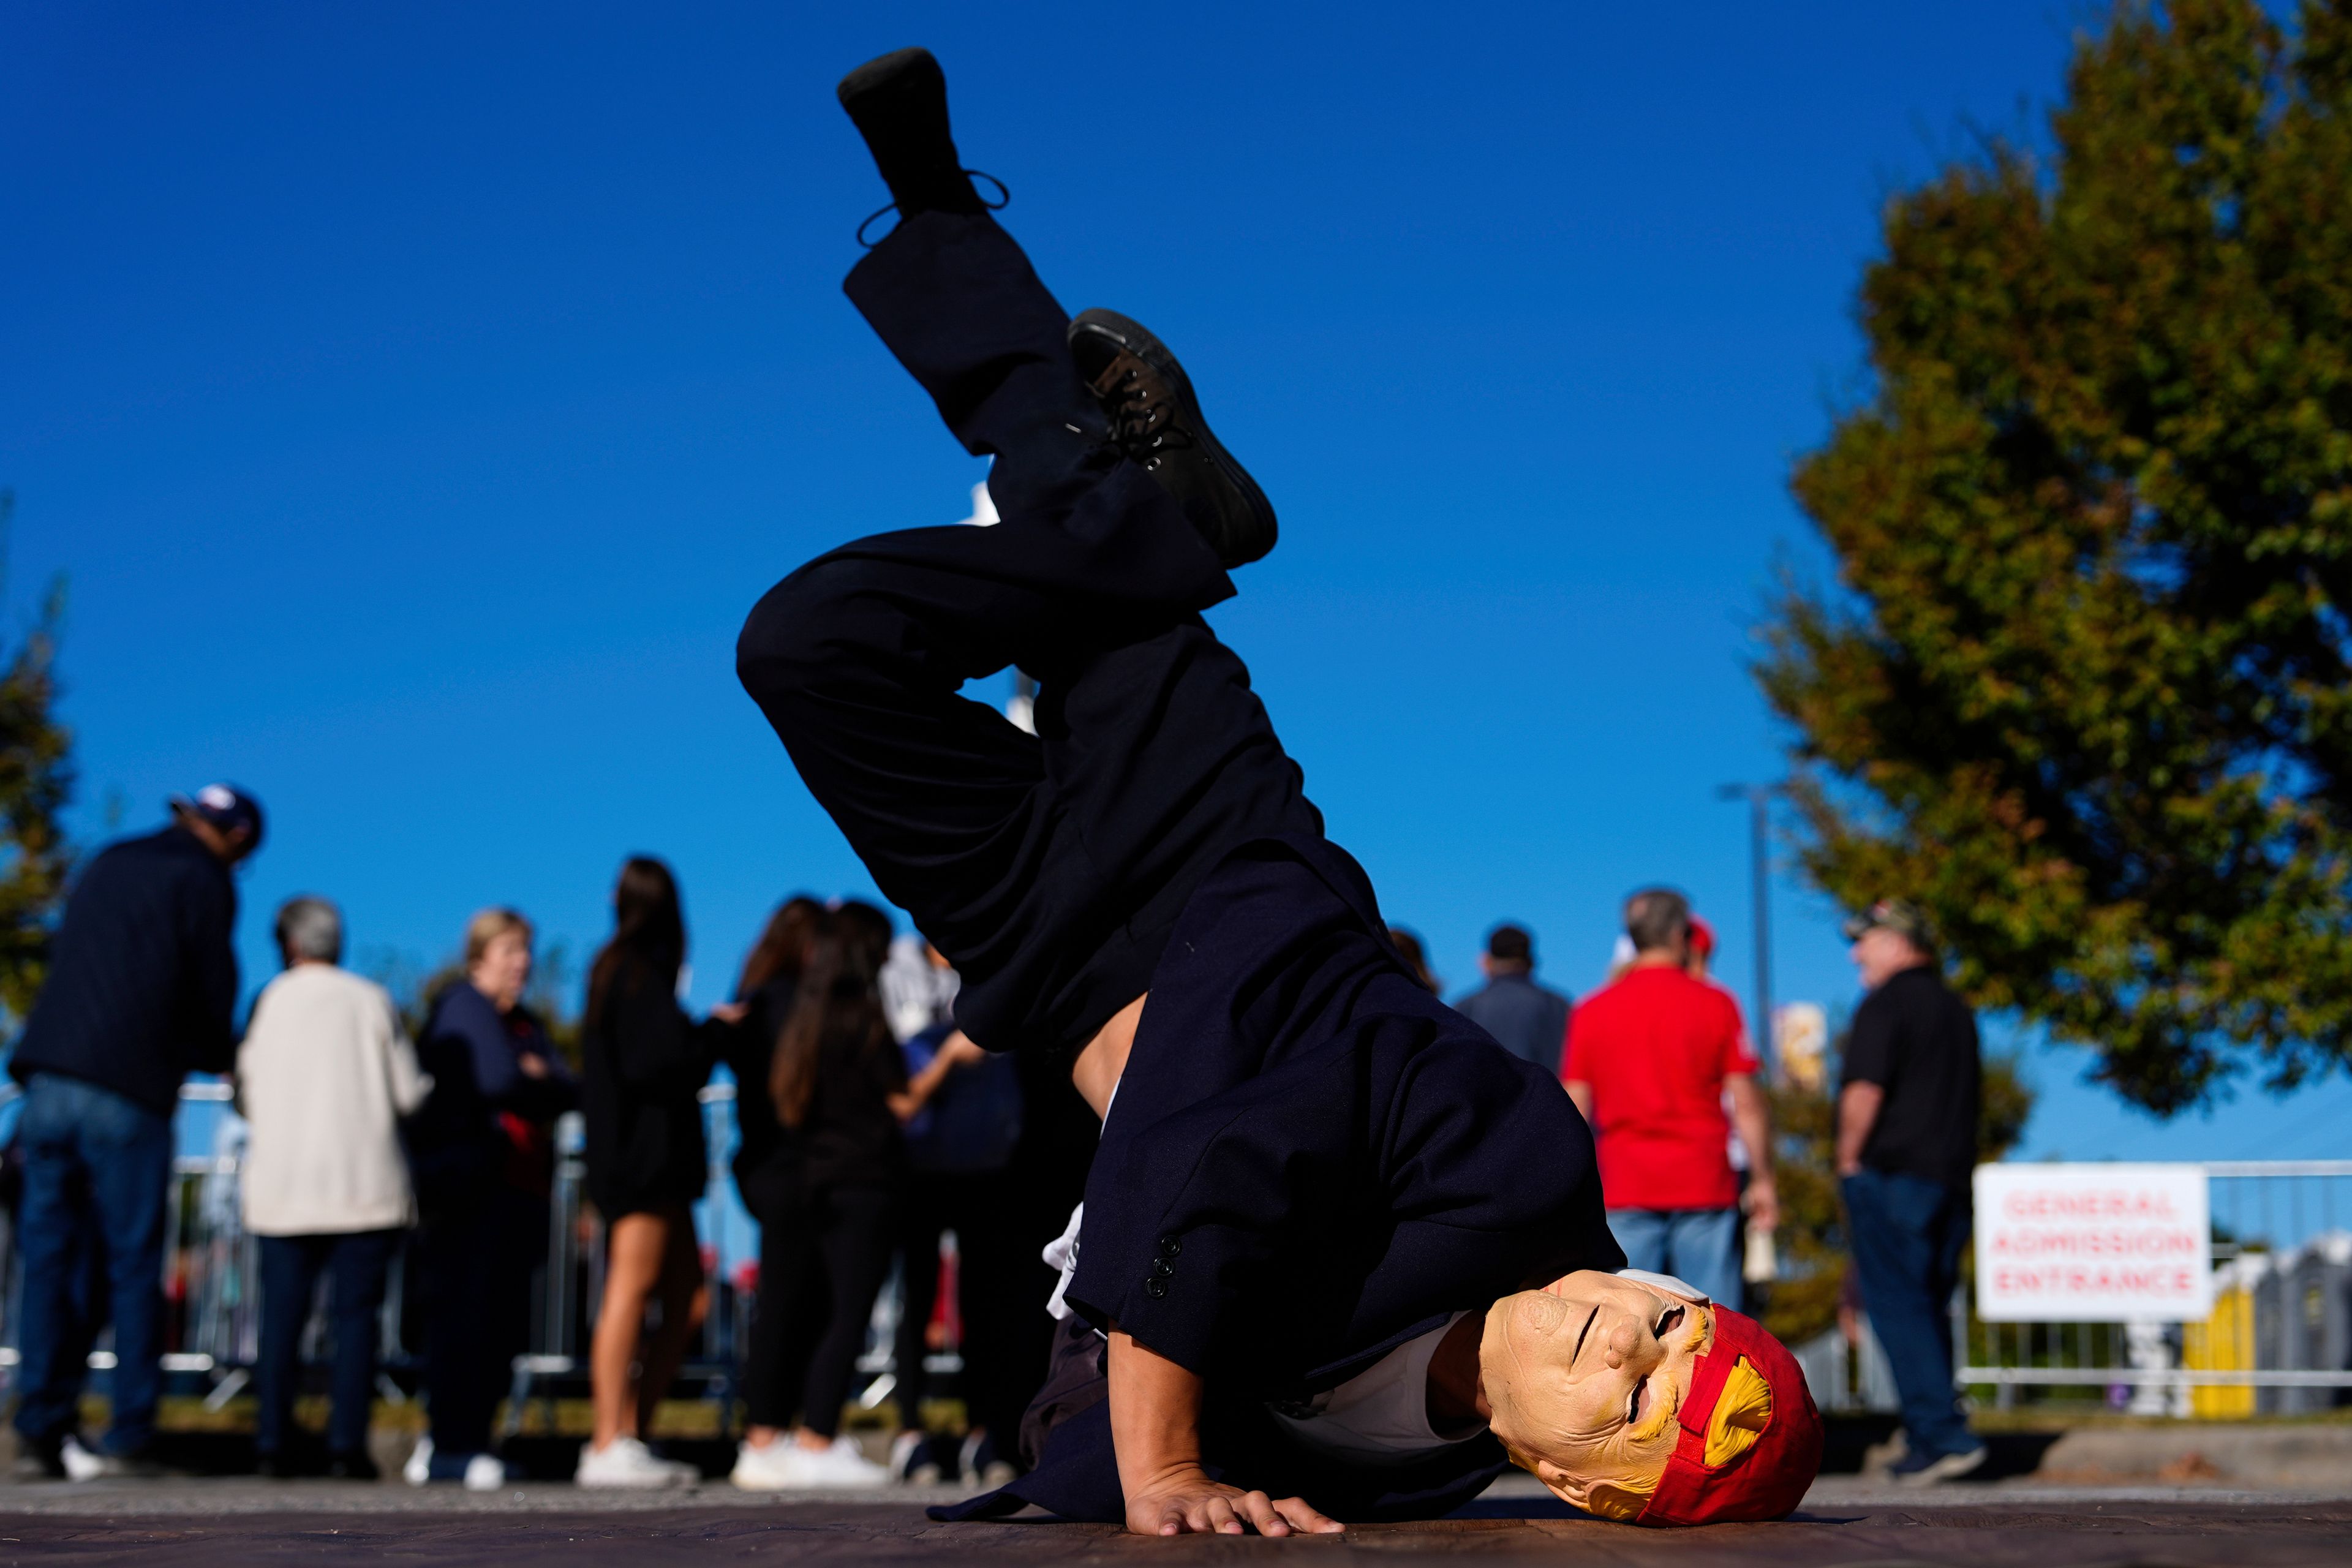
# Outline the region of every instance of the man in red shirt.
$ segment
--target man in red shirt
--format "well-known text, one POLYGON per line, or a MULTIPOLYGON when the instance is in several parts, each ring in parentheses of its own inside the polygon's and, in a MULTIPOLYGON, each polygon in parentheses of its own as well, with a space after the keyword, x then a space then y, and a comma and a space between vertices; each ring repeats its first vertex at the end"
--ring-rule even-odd
POLYGON ((1751 1223, 1767 1229, 1777 1224, 1777 1196, 1770 1169, 1769 1109, 1756 1077, 1759 1068, 1732 997, 1688 973, 1691 919, 1687 900, 1669 889, 1635 893, 1625 907, 1625 926, 1637 955, 1621 977, 1580 1003, 1570 1020, 1562 1077, 1568 1092, 1593 1128, 1610 1226, 1633 1268, 1677 1277, 1713 1300, 1733 1305, 1740 1300, 1738 1253, 1739 1188, 1728 1158, 1726 1095, 1752 1172, 1747 1195, 1751 1223))

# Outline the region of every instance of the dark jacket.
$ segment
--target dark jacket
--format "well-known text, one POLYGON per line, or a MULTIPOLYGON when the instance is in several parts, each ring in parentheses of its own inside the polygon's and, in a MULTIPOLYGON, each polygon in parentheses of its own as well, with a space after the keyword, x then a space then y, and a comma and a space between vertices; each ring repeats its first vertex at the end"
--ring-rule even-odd
POLYGON ((53 944, 49 972, 10 1064, 20 1081, 37 1072, 52 1072, 94 1083, 167 1117, 174 1110, 179 1086, 189 1071, 226 1072, 234 1067, 236 1041, 233 1021, 239 976, 232 942, 237 900, 228 868, 186 830, 176 826, 118 843, 100 852, 82 872, 53 944))
POLYGON ((520 1005, 503 1016, 472 984, 460 980, 436 995, 417 1044, 420 1064, 435 1083, 426 1104, 404 1130, 421 1206, 427 1211, 478 1201, 484 1184, 494 1183, 544 1197, 553 1160, 551 1123, 578 1102, 578 1089, 535 1015, 520 1005), (549 1076, 533 1079, 518 1065, 526 1051, 545 1058, 549 1076))
POLYGON ((1486 986, 1455 1003, 1456 1010, 1478 1025, 1506 1048, 1555 1078, 1559 1075, 1563 1047, 1572 1005, 1568 998, 1536 984, 1529 973, 1496 974, 1486 986))
MULTIPOLYGON (((1590 1133, 1559 1085, 1424 991, 1401 966, 1362 872, 1344 852, 1318 838, 1289 837, 1243 846, 1192 897, 1161 958, 1089 1180, 1071 1306, 1099 1328, 1112 1323, 1204 1378, 1203 1462, 1237 1484, 1301 1496, 1342 1518, 1435 1517, 1477 1493, 1507 1462, 1490 1436, 1405 1468, 1360 1469, 1311 1455, 1286 1438, 1265 1406, 1333 1388, 1457 1310, 1483 1310, 1503 1296, 1580 1268, 1616 1268, 1624 1261, 1605 1224, 1590 1133)), ((1030 1501, 1068 1517, 1117 1521, 1124 1515, 1105 1404, 1074 1415, 1046 1439, 1039 1468, 999 1492, 958 1507, 957 1517, 1001 1513, 1030 1501)))
MULTIPOLYGON (((908 1167, 914 1173, 950 1177, 998 1172, 1007 1169, 1022 1138, 1024 1117, 1023 1089, 1016 1058, 1001 1052, 950 1072, 919 1111, 903 1126, 908 1167)), ((900 1043, 899 1049, 907 1078, 912 1079, 929 1067, 955 1026, 940 1022, 900 1043)))
POLYGON ((587 1192, 607 1222, 630 1213, 689 1205, 701 1198, 709 1182, 709 1162, 698 1092, 707 1081, 714 1058, 716 1027, 695 1024, 677 1003, 673 983, 625 956, 616 966, 602 1005, 583 1020, 583 1093, 587 1192))
POLYGON ((829 1041, 820 1054, 809 1104, 799 1129, 787 1129, 778 1120, 770 1090, 773 1050, 798 993, 794 978, 778 975, 744 1000, 748 1011, 727 1046, 728 1061, 737 1082, 739 1151, 732 1165, 745 1205, 757 1217, 803 1205, 819 1193, 845 1186, 893 1186, 905 1173, 906 1153, 901 1127, 887 1103, 887 1095, 905 1089, 906 1076, 898 1047, 886 1038, 877 1049, 829 1041))

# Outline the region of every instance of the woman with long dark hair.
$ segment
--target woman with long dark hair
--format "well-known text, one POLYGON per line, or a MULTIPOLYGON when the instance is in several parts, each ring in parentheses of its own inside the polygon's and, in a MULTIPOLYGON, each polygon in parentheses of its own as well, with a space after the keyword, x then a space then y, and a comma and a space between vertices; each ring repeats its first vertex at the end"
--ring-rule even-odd
POLYGON ((906 1163, 900 1123, 916 1113, 948 1072, 978 1056, 977 1047, 944 1052, 911 1083, 884 1014, 877 981, 892 935, 888 916, 871 905, 852 901, 828 911, 796 899, 779 910, 746 970, 739 997, 746 1008, 734 1062, 744 1151, 736 1166, 745 1202, 761 1226, 761 1273, 744 1384, 750 1421, 732 1479, 747 1489, 880 1485, 889 1477, 837 1430, 863 1335, 893 1253, 893 1213, 906 1163))
POLYGON ((684 1484, 697 1479, 694 1468, 658 1459, 642 1438, 703 1317, 708 1296, 691 1210, 708 1184, 708 1160, 698 1097, 714 1057, 709 1026, 691 1022, 676 994, 688 945, 678 891, 673 874, 660 860, 635 856, 624 865, 614 893, 614 931, 592 965, 582 1030, 588 1194, 607 1225, 605 1286, 590 1353, 594 1435, 581 1453, 575 1479, 583 1486, 648 1488, 684 1484), (658 1303, 658 1325, 648 1323, 648 1308, 658 1303))
MULTIPOLYGON (((742 1021, 728 1037, 725 1058, 736 1082, 737 1149, 731 1166, 745 1206, 755 1217, 778 1206, 779 1198, 793 1190, 797 1181, 793 1153, 768 1089, 776 1039, 792 1008, 809 944, 825 913, 823 904, 808 895, 793 895, 776 909, 745 963, 734 996, 743 1009, 742 1021)), ((755 1341, 772 1331, 778 1314, 755 1312, 751 1331, 755 1341)))

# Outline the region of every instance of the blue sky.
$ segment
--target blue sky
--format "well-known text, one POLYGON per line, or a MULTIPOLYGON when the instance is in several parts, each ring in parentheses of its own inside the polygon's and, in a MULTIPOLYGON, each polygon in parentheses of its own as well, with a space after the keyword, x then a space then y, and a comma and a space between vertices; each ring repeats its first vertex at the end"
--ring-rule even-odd
MULTIPOLYGON (((1684 885, 1725 935, 1724 973, 1745 990, 1750 957, 1744 816, 1712 787, 1777 772, 1780 738, 1744 671, 1772 563, 1825 569, 1784 479, 1860 384, 1850 300, 1885 195, 1971 146, 1972 126, 2035 133, 2081 11, 2050 4, 1590 5, 792 6, 105 5, 0 11, 0 480, 19 492, 5 614, 21 626, 48 577, 70 580, 65 668, 83 779, 72 825, 88 842, 153 821, 164 793, 229 776, 265 798, 271 838, 244 879, 248 978, 268 974, 267 911, 297 889, 341 900, 362 962, 437 963, 476 906, 510 900, 581 954, 600 937, 611 874, 632 850, 665 855, 687 889, 701 1005, 719 999, 766 909, 786 891, 856 892, 866 880, 731 679, 732 637, 757 595, 798 562, 859 532, 961 518, 980 473, 838 294, 857 221, 886 198, 831 89, 862 58, 919 40, 944 60, 964 154, 1013 186, 1006 222, 1069 309, 1106 303, 1143 318, 1182 352, 1223 434, 1277 500, 1285 539, 1213 621, 1244 653, 1332 826, 1458 987, 1493 921, 1530 923, 1551 981, 1580 991, 1598 981, 1622 894, 1651 879, 1684 885)), ((2036 1051, 2033 1151, 2075 1156, 2340 1153, 2346 1086, 2236 1105, 2163 1129, 2080 1084, 2078 1053, 2036 1051)), ((1778 994, 1840 1005, 1853 994, 1831 910, 1785 876, 1775 884, 1778 994)))

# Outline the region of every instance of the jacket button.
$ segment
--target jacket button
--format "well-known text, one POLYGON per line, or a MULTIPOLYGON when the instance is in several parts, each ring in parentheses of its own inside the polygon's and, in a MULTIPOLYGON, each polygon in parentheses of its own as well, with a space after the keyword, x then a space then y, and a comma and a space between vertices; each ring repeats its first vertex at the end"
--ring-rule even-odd
POLYGON ((1163 1279, 1172 1276, 1174 1265, 1168 1259, 1164 1258, 1156 1261, 1151 1268, 1154 1277, 1163 1279))
POLYGON ((1182 1248, 1181 1239, 1173 1235, 1161 1237, 1157 1243, 1157 1248, 1162 1257, 1171 1258, 1180 1256, 1182 1248))
POLYGON ((1146 1295, 1152 1300, 1164 1299, 1168 1292, 1168 1288, 1163 1279, 1152 1278, 1146 1280, 1143 1287, 1146 1295))

